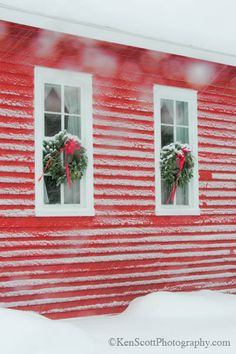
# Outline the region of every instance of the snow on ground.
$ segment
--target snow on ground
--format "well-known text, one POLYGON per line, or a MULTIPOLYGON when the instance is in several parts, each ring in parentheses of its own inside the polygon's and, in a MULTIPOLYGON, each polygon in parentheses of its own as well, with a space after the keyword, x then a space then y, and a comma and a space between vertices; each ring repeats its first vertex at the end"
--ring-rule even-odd
POLYGON ((0 309, 0 354, 111 354, 116 353, 120 354, 153 353, 176 354, 181 353, 194 354, 236 354, 236 296, 210 291, 201 291, 188 293, 173 293, 163 292, 153 293, 133 300, 128 308, 121 315, 107 316, 98 316, 58 321, 47 319, 35 313, 4 309, 0 309))
POLYGON ((181 353, 194 354, 236 354, 236 296, 209 291, 198 291, 200 292, 182 293, 175 293, 159 292, 150 294, 133 300, 126 311, 119 315, 115 316, 105 316, 71 320, 71 322, 95 336, 100 343, 106 347, 106 353, 132 354, 139 353, 146 354, 153 353, 176 354, 181 353))
POLYGON ((55 321, 51 320, 32 312, 28 312, 6 309, 0 309, 0 354, 91 354, 98 353, 99 345, 94 339, 83 330, 68 323, 63 323, 60 321, 55 321))

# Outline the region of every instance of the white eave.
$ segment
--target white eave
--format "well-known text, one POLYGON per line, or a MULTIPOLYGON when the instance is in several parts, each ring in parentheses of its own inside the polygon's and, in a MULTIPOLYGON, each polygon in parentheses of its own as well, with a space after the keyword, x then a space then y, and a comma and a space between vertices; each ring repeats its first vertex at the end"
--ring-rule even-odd
POLYGON ((105 41, 147 49, 189 57, 234 66, 236 66, 236 56, 226 53, 208 50, 173 42, 161 40, 150 37, 138 35, 124 31, 119 30, 114 28, 79 22, 52 16, 45 16, 44 14, 27 11, 12 7, 7 6, 0 3, 0 19, 6 21, 54 31, 93 39, 105 41))

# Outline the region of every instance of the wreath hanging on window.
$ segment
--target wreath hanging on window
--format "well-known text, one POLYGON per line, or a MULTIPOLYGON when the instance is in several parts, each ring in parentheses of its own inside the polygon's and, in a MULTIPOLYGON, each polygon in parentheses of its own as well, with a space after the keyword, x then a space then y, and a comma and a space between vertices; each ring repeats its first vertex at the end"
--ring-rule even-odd
POLYGON ((178 186, 183 187, 190 181, 193 176, 194 159, 191 153, 191 150, 188 144, 183 144, 176 142, 165 146, 161 149, 160 158, 161 176, 162 180, 166 183, 168 189, 172 189, 167 200, 167 205, 171 199, 173 201, 175 196, 176 190, 178 186))
MULTIPOLYGON (((81 179, 85 172, 88 164, 88 160, 85 148, 81 144, 77 136, 71 135, 65 130, 43 141, 43 168, 44 172, 43 175, 52 177, 50 178, 55 181, 57 186, 67 181, 68 185, 70 186, 71 182, 81 179)), ((42 175, 40 179, 43 177, 42 175)))

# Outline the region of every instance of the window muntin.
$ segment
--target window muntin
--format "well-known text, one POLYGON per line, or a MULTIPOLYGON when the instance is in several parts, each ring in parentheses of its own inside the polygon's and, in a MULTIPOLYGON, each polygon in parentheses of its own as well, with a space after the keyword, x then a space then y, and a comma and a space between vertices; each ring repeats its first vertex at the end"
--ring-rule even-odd
MULTIPOLYGON (((188 102, 183 101, 179 101, 172 99, 160 99, 161 109, 161 147, 169 144, 175 142, 185 143, 189 144, 189 127, 188 106, 188 102)), ((189 185, 182 187, 183 188, 178 187, 174 201, 170 200, 169 203, 175 205, 189 205, 189 185)), ((171 189, 167 187, 164 181, 162 179, 161 184, 161 203, 165 205, 169 195, 171 191, 171 189)))
POLYGON ((36 67, 35 72, 35 114, 36 122, 35 137, 36 139, 35 160, 36 182, 35 180, 36 202, 36 215, 48 216, 73 215, 94 215, 93 202, 93 170, 92 147, 92 84, 91 75, 87 74, 75 73, 68 71, 36 67), (83 146, 86 148, 89 161, 85 176, 80 180, 73 182, 70 187, 66 184, 56 186, 54 181, 50 177, 45 175, 41 182, 38 181, 40 174, 43 174, 42 161, 42 141, 50 138, 65 129, 71 134, 78 136, 83 146))
MULTIPOLYGON (((51 83, 44 83, 44 118, 45 116, 44 125, 44 138, 45 140, 65 129, 70 133, 77 136, 81 139, 82 138, 81 127, 81 119, 80 110, 81 104, 80 89, 79 87, 75 87, 60 85, 54 85, 51 83)), ((44 204, 75 204, 80 205, 81 197, 81 180, 73 182, 70 187, 65 183, 57 187, 51 177, 45 176, 44 181, 45 186, 44 191, 44 204)))
POLYGON ((195 214, 199 214, 198 201, 198 177, 197 154, 197 92, 193 90, 177 88, 168 86, 154 85, 154 110, 155 132, 155 144, 156 166, 156 212, 158 215, 195 214), (160 151, 162 147, 174 142, 186 143, 189 144, 196 161, 194 169, 194 177, 189 184, 182 188, 178 187, 175 196, 174 201, 170 200, 168 204, 166 204, 172 188, 167 187, 165 183, 161 178, 160 167, 160 151))

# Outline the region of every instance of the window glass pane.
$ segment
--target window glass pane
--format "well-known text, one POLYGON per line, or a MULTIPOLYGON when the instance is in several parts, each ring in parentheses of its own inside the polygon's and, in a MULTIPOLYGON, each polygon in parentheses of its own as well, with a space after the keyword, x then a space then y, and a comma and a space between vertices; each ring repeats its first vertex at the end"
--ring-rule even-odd
POLYGON ((45 117, 45 136, 53 136, 59 132, 60 130, 61 132, 61 117, 60 115, 52 114, 47 114, 46 112, 45 117))
POLYGON ((161 99, 161 123, 164 124, 173 124, 174 108, 173 101, 168 99, 161 99))
POLYGON ((177 127, 176 130, 176 140, 181 143, 189 143, 189 129, 187 128, 181 127, 177 127))
POLYGON ((61 112, 61 86, 57 85, 45 84, 45 111, 54 112, 61 112))
POLYGON ((188 205, 189 203, 189 190, 188 185, 183 186, 185 187, 178 187, 176 193, 176 204, 179 205, 188 205))
POLYGON ((176 101, 176 121, 177 125, 181 125, 188 126, 188 103, 186 102, 176 101))
POLYGON ((78 136, 81 140, 81 118, 77 116, 65 116, 65 128, 69 133, 78 136))
POLYGON ((80 202, 80 180, 76 180, 78 181, 74 181, 70 186, 66 183, 65 182, 64 189, 64 200, 65 204, 79 204, 80 202))
MULTIPOLYGON (((162 179, 161 184, 161 202, 163 205, 167 205, 167 203, 172 187, 168 187, 164 181, 162 179)), ((173 203, 173 202, 171 198, 170 199, 168 203, 168 205, 174 204, 173 203)))
POLYGON ((56 186, 56 184, 54 180, 49 176, 44 176, 44 203, 47 204, 60 204, 60 186, 56 186))
POLYGON ((66 86, 64 90, 65 94, 65 99, 64 112, 70 114, 80 114, 80 89, 76 87, 70 87, 66 86))
POLYGON ((162 124, 161 129, 161 145, 162 147, 171 143, 174 141, 174 130, 173 126, 163 126, 162 124))

